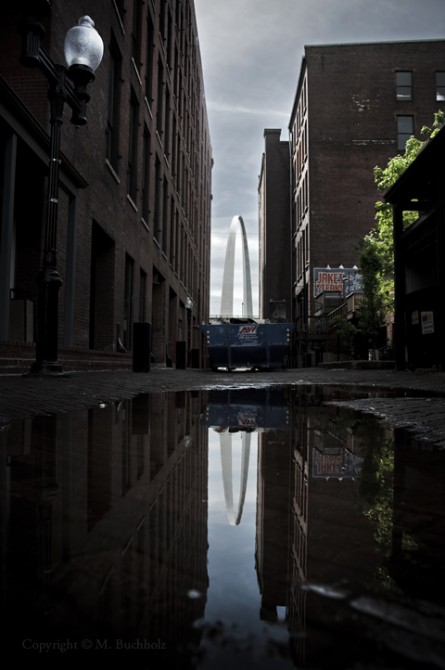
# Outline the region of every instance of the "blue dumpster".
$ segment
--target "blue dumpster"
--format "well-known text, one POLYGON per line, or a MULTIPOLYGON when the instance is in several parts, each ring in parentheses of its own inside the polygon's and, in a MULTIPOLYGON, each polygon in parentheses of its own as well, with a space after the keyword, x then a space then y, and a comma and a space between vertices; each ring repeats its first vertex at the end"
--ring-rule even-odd
POLYGON ((210 367, 214 370, 221 368, 231 370, 243 368, 254 369, 273 369, 286 367, 292 331, 294 327, 294 323, 266 323, 244 322, 242 323, 215 323, 202 325, 202 330, 206 339, 210 367))

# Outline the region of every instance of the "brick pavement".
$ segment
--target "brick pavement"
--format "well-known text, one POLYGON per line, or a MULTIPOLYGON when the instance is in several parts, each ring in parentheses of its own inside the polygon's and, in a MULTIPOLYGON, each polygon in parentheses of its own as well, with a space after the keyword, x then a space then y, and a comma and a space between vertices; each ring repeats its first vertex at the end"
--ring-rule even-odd
POLYGON ((267 372, 213 372, 207 369, 190 368, 185 370, 153 367, 149 373, 136 373, 126 370, 95 372, 73 372, 64 377, 53 378, 26 377, 19 375, 0 375, 0 426, 27 416, 69 411, 75 409, 94 407, 100 404, 133 397, 141 393, 227 387, 297 384, 315 384, 335 386, 342 388, 372 388, 374 397, 377 390, 397 389, 401 397, 375 397, 352 401, 342 401, 338 403, 380 416, 394 424, 410 428, 419 436, 445 447, 445 373, 433 372, 416 373, 387 370, 368 370, 324 368, 291 369, 267 372))

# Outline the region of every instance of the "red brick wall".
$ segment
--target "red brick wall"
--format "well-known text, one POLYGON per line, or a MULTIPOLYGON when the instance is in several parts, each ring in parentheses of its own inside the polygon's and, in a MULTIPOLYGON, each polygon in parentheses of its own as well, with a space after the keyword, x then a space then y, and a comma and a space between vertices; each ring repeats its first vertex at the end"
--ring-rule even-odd
MULTIPOLYGON (((114 243, 114 270, 107 288, 105 316, 101 312, 100 301, 96 295, 96 321, 101 322, 101 334, 96 345, 107 349, 116 347, 116 327, 124 318, 124 267, 126 253, 134 260, 133 316, 137 321, 139 310, 139 278, 141 269, 147 274, 146 315, 167 338, 169 328, 168 304, 162 312, 152 313, 151 279, 154 268, 162 274, 170 290, 184 302, 189 295, 193 301, 193 318, 198 322, 208 320, 211 178, 211 151, 204 96, 204 88, 196 37, 196 24, 192 2, 179 3, 161 0, 143 4, 141 56, 136 65, 132 60, 133 3, 129 3, 122 24, 113 2, 97 0, 90 11, 104 42, 104 58, 90 87, 91 99, 87 109, 88 125, 77 129, 70 122, 71 111, 66 104, 60 149, 67 160, 61 164, 61 178, 66 192, 60 198, 58 239, 60 272, 64 275, 67 244, 68 196, 75 199, 75 227, 76 273, 74 306, 75 314, 72 341, 74 346, 88 347, 90 336, 90 268, 93 220, 114 243), (122 63, 118 167, 112 171, 106 160, 106 139, 110 58, 109 47, 112 36, 120 51, 122 63), (171 125, 170 137, 175 127, 179 161, 172 154, 173 143, 165 147, 166 129, 157 134, 157 86, 158 60, 162 63, 164 78, 162 92, 166 92, 171 125), (167 235, 161 251, 154 241, 153 234, 159 222, 154 222, 155 160, 160 162, 161 195, 165 180, 168 212, 164 219, 167 235), (127 169, 129 152, 130 96, 138 101, 136 158, 136 191, 131 201, 127 194, 127 169), (142 221, 143 135, 146 127, 152 136, 149 157, 150 193, 148 221, 142 221), (152 96, 145 98, 145 82, 147 62, 147 21, 149 13, 154 26, 152 96), (181 231, 179 238, 189 254, 188 274, 175 267, 175 257, 185 257, 180 248, 175 252, 172 237, 178 225, 181 231), (169 46, 159 31, 161 10, 169 12, 173 20, 169 46), (168 68, 169 54, 179 54, 174 68, 168 68), (186 63, 195 63, 190 69, 186 63)), ((19 11, 2 8, 0 12, 0 37, 1 73, 36 122, 48 133, 49 108, 46 95, 48 86, 40 71, 19 65, 21 41, 18 31, 19 11)), ((56 62, 63 62, 62 47, 65 31, 85 13, 84 4, 79 0, 67 4, 53 3, 43 20, 47 29, 46 48, 56 62)), ((60 292, 60 342, 64 337, 65 285, 60 292)), ((39 141, 43 156, 48 149, 44 133, 35 126, 32 131, 39 141)), ((35 165, 32 169, 19 177, 31 181, 35 179, 35 165)), ((45 174, 47 166, 42 161, 39 170, 45 174)))

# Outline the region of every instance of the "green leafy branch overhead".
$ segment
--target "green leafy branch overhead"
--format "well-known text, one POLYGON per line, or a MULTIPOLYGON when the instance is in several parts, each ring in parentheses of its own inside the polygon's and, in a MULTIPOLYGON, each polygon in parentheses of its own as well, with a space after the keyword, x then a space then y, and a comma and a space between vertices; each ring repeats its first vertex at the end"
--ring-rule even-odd
MULTIPOLYGON (((393 241, 393 218, 391 205, 378 200, 375 206, 375 226, 362 242, 360 252, 360 267, 370 262, 377 274, 374 288, 376 295, 372 300, 382 307, 383 311, 388 313, 392 311, 394 298, 394 264, 393 241)), ((432 127, 424 126, 421 130, 421 135, 427 138, 424 141, 413 136, 408 139, 403 153, 392 157, 384 168, 374 167, 374 181, 380 191, 384 191, 390 188, 413 161, 419 152, 428 141, 436 135, 445 123, 445 115, 444 111, 438 111, 435 115, 432 127)), ((418 217, 418 212, 406 212, 404 220, 405 227, 411 225, 418 217)))

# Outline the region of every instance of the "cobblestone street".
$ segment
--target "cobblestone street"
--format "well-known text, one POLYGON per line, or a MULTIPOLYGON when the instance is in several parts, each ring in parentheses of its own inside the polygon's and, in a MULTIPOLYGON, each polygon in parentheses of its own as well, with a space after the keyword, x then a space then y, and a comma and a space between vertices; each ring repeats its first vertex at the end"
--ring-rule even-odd
POLYGON ((315 384, 334 386, 341 388, 362 388, 383 389, 382 398, 377 397, 348 401, 338 401, 343 405, 380 416, 394 425, 404 426, 414 431, 417 436, 445 447, 445 373, 431 372, 396 372, 392 370, 368 370, 333 368, 305 368, 266 372, 213 372, 207 369, 190 368, 183 370, 168 368, 153 367, 149 373, 135 373, 130 371, 102 372, 72 372, 63 377, 45 378, 10 375, 0 376, 0 426, 27 416, 69 411, 78 408, 94 407, 100 404, 133 397, 141 393, 207 389, 224 386, 242 387, 270 385, 315 384), (398 397, 383 397, 391 389, 397 391, 398 397))

